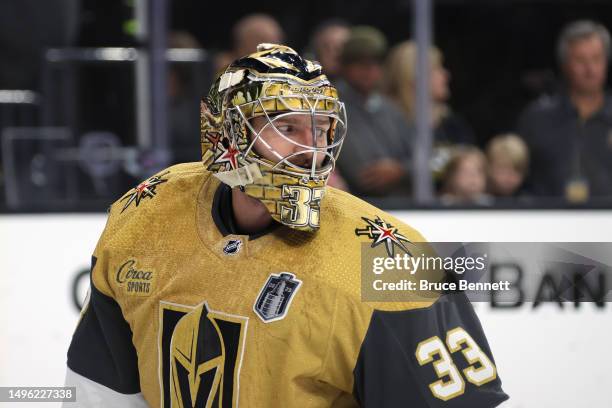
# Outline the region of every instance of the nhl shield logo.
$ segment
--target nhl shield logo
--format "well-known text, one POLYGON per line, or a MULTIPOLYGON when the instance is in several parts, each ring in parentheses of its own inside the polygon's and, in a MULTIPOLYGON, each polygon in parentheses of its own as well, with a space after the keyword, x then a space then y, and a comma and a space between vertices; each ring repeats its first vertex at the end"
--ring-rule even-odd
POLYGON ((255 313, 261 318, 264 323, 268 323, 283 319, 287 313, 294 296, 299 288, 302 282, 296 278, 293 274, 287 272, 283 272, 279 274, 271 274, 261 290, 253 307, 255 313))
POLYGON ((225 255, 236 255, 240 250, 242 246, 242 241, 238 239, 233 239, 228 241, 226 245, 224 246, 223 251, 225 255))

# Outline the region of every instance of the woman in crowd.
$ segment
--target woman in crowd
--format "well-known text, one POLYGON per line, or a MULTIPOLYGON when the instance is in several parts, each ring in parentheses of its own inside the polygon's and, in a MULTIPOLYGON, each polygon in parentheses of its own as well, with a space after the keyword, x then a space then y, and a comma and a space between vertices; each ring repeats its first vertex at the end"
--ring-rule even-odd
MULTIPOLYGON (((432 124, 436 143, 459 144, 475 144, 474 134, 467 122, 453 112, 448 103, 450 96, 450 91, 449 87, 450 75, 443 64, 443 56, 438 48, 432 47, 429 54, 431 68, 430 75, 430 87, 432 103, 432 124)), ((414 122, 415 111, 416 65, 417 48, 415 43, 411 41, 406 41, 396 45, 391 49, 387 58, 384 89, 387 95, 398 104, 409 121, 414 122)))
MULTIPOLYGON (((472 130, 466 121, 452 111, 448 103, 450 96, 449 84, 450 75, 443 64, 443 56, 438 48, 432 47, 429 53, 430 64, 431 68, 430 72, 431 112, 432 125, 434 140, 434 147, 431 165, 438 187, 440 187, 440 179, 443 170, 450 158, 452 147, 458 145, 475 145, 476 141, 472 130)), ((415 43, 411 41, 405 41, 394 46, 390 51, 386 60, 385 73, 384 91, 400 108, 409 122, 414 124, 415 112, 416 68, 417 48, 415 43)))

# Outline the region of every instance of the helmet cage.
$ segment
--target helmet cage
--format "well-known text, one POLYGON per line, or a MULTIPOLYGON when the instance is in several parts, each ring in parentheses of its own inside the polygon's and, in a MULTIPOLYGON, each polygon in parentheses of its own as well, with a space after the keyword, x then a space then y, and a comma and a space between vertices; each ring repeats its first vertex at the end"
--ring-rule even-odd
POLYGON ((225 111, 228 135, 235 146, 244 147, 240 155, 248 162, 255 162, 274 171, 296 177, 302 178, 305 182, 309 180, 315 181, 326 180, 333 169, 346 134, 346 114, 344 104, 334 97, 322 95, 292 94, 259 97, 253 101, 233 106, 225 111), (278 129, 276 125, 276 121, 291 115, 309 115, 311 120, 312 145, 303 144, 291 138, 278 129), (266 140, 262 133, 270 127, 283 139, 294 146, 299 150, 285 156, 278 153, 266 140), (330 119, 330 126, 326 136, 326 143, 323 147, 318 145, 317 140, 316 117, 326 117, 330 119), (258 140, 279 160, 275 162, 263 157, 253 148, 258 140), (310 164, 307 168, 294 163, 292 159, 306 154, 311 155, 310 164), (258 132, 249 121, 256 117, 266 117, 266 122, 258 132), (324 159, 318 162, 322 154, 324 159), (249 133, 253 136, 249 141, 249 133))

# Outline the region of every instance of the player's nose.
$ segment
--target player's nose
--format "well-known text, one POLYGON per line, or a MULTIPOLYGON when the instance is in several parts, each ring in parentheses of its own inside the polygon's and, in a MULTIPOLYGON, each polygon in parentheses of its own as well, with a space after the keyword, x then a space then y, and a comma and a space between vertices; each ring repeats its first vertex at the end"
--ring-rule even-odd
POLYGON ((297 139, 298 143, 304 146, 308 146, 309 147, 314 146, 314 136, 313 131, 311 126, 304 126, 299 128, 297 139))
POLYGON ((312 146, 312 134, 308 134, 310 133, 305 131, 300 134, 299 142, 301 146, 295 145, 293 150, 294 158, 293 163, 301 167, 310 168, 312 165, 313 153, 308 147, 312 146))

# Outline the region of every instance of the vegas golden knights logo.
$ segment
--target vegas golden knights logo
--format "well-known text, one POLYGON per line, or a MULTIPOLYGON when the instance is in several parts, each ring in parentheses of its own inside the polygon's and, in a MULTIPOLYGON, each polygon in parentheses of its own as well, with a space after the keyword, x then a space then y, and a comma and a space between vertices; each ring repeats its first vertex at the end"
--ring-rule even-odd
POLYGON ((243 354, 248 318, 226 314, 210 310, 206 302, 194 307, 160 302, 160 369, 162 381, 162 406, 166 408, 172 407, 189 408, 232 408, 238 406, 239 373, 243 354))

